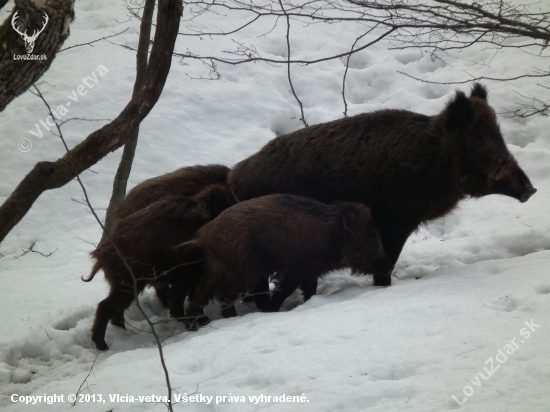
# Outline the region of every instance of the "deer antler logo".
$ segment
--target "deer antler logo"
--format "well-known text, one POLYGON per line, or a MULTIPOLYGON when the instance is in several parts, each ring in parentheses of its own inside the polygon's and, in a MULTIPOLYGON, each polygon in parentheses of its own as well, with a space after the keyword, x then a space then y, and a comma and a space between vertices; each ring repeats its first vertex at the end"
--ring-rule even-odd
POLYGON ((28 54, 32 53, 34 48, 35 42, 39 34, 43 31, 49 20, 49 16, 45 13, 44 17, 45 21, 44 20, 43 27, 39 30, 34 30, 32 36, 28 36, 26 32, 21 32, 17 26, 16 28, 16 22, 19 17, 18 15, 19 11, 17 11, 13 16, 11 23, 14 30, 19 34, 20 34, 25 43, 26 50, 28 54))

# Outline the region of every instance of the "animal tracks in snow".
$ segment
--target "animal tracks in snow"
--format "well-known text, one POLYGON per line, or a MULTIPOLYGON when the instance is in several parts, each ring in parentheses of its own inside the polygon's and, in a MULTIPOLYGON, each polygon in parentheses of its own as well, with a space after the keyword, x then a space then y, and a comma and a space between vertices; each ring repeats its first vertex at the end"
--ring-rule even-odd
POLYGON ((523 299, 517 298, 513 296, 506 296, 490 301, 484 305, 490 309, 498 311, 511 312, 517 309, 522 305, 523 299))
POLYGON ((501 311, 510 313, 515 311, 528 312, 533 312, 537 305, 536 296, 550 294, 550 284, 540 284, 534 286, 532 290, 533 294, 522 296, 507 295, 484 303, 487 308, 497 311, 501 311))

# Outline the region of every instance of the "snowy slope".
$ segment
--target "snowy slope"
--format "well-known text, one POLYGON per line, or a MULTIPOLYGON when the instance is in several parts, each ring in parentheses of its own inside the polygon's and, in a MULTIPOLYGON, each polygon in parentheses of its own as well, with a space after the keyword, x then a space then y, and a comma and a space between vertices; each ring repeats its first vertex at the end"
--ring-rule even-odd
MULTIPOLYGON (((550 198, 550 118, 507 119, 503 114, 524 100, 516 92, 550 101, 550 95, 531 78, 510 82, 486 82, 506 142, 539 191, 525 205, 501 195, 466 201, 449 216, 423 227, 409 239, 396 267, 394 286, 387 288, 372 287, 372 278, 357 279, 342 271, 322 279, 317 296, 302 306, 297 293, 278 314, 263 314, 244 304, 237 308, 243 317, 220 320, 215 304, 209 310, 215 322, 195 333, 186 332, 170 318, 149 289, 141 299, 164 337, 166 359, 175 393, 213 396, 211 403, 179 403, 174 410, 207 411, 337 411, 445 411, 460 408, 466 411, 548 411, 550 371, 550 215, 547 208, 550 198), (250 402, 249 396, 303 396, 307 403, 250 402), (245 403, 229 402, 229 395, 247 398, 245 403), (511 352, 501 365, 499 350, 511 352), (486 375, 492 358, 494 375, 486 375)), ((105 282, 82 283, 79 278, 91 269, 89 254, 101 231, 81 201, 81 189, 73 182, 58 190, 46 192, 0 246, 0 312, 0 404, 11 411, 71 409, 71 403, 26 405, 9 401, 10 395, 75 394, 95 361, 83 393, 101 395, 108 402, 77 405, 91 411, 134 411, 165 410, 163 404, 110 402, 109 395, 165 395, 164 380, 153 340, 135 306, 127 312, 128 331, 108 327, 106 339, 112 349, 98 354, 89 338, 96 305, 107 293, 105 282), (33 245, 33 250, 52 256, 23 252, 33 245)), ((255 64, 218 67, 223 78, 213 81, 191 79, 209 72, 199 62, 181 66, 175 58, 167 84, 157 105, 143 123, 130 185, 185 165, 215 163, 231 165, 253 153, 274 136, 300 128, 299 109, 289 87, 284 65, 255 64)), ((475 48, 441 61, 411 50, 391 50, 382 42, 352 57, 346 90, 350 114, 386 108, 401 108, 427 114, 439 113, 456 86, 421 83, 397 72, 437 81, 466 80, 472 75, 514 76, 547 64, 548 49, 539 57, 512 50, 492 51, 475 48)), ((104 120, 68 122, 62 129, 71 147, 120 112, 132 93, 135 53, 106 41, 61 52, 38 86, 53 106, 66 103, 85 77, 96 75, 98 82, 70 106, 68 117, 104 120), (99 76, 100 64, 109 71, 99 76)), ((59 139, 44 132, 42 139, 28 132, 48 116, 41 100, 27 92, 0 114, 4 137, 0 141, 0 203, 38 160, 54 160, 64 153, 59 139), (23 153, 17 146, 22 137, 30 140, 33 149, 23 153)), ((342 117, 341 81, 345 66, 341 59, 320 64, 292 67, 293 80, 310 125, 342 117)), ((66 47, 131 28, 111 41, 136 47, 138 26, 119 2, 94 0, 76 3, 76 15, 66 47)), ((293 55, 304 58, 345 51, 365 29, 355 25, 292 25, 293 55)), ((96 209, 107 206, 113 178, 121 151, 115 152, 81 175, 96 209)), ((234 36, 234 40, 254 44, 265 57, 285 57, 284 27, 281 23, 267 36, 257 37, 272 27, 267 23, 234 36)), ((180 37, 176 48, 212 54, 227 47, 228 39, 180 37)), ((210 15, 210 28, 239 26, 240 19, 228 23, 210 15)), ((207 29, 202 21, 181 24, 207 29)))

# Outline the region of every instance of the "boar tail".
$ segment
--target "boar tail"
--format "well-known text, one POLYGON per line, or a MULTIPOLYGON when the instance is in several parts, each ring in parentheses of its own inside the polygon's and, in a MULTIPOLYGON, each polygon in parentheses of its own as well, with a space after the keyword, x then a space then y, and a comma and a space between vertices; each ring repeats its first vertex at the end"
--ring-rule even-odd
POLYGON ((97 261, 93 267, 91 272, 87 279, 85 279, 82 275, 81 280, 85 282, 90 282, 94 277, 97 272, 101 269, 101 265, 100 261, 97 261))

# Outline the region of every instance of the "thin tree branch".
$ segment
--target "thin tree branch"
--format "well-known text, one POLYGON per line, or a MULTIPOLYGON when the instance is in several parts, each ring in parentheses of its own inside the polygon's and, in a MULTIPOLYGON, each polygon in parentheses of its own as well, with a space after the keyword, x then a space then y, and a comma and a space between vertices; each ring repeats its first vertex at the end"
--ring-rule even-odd
MULTIPOLYGON (((124 145, 122 156, 113 181, 113 186, 111 198, 106 212, 105 221, 105 232, 103 232, 100 243, 105 240, 107 233, 110 233, 113 223, 114 210, 126 194, 127 184, 131 171, 139 134, 139 124, 133 131, 131 136, 124 145)), ((136 77, 132 97, 135 97, 143 85, 148 64, 148 59, 151 31, 151 26, 155 4, 155 0, 145 0, 145 4, 140 26, 140 33, 136 58, 136 77)))
POLYGON ((287 54, 287 74, 290 87, 293 94, 300 107, 301 117, 300 119, 303 123, 305 127, 308 127, 308 124, 305 118, 303 107, 303 105, 301 101, 297 95, 292 82, 291 75, 291 65, 290 61, 291 57, 290 36, 290 20, 283 5, 282 0, 278 0, 281 8, 286 17, 286 32, 287 54))
POLYGON ((419 78, 397 70, 397 73, 401 74, 424 83, 448 85, 457 84, 463 84, 481 80, 504 81, 509 81, 516 80, 524 78, 531 78, 548 77, 550 76, 550 72, 546 73, 536 74, 531 74, 521 75, 513 77, 507 78, 495 78, 491 77, 483 76, 472 78, 468 80, 443 82, 433 81, 428 80, 419 78))
POLYGON ((75 395, 75 399, 72 406, 75 406, 77 401, 77 398, 81 391, 83 385, 86 383, 88 378, 91 374, 93 370, 93 368, 100 354, 98 353, 95 358, 86 377, 84 379, 78 389, 75 395))
POLYGON ((189 52, 185 54, 181 53, 174 53, 174 56, 179 57, 183 60, 187 58, 199 60, 211 60, 231 65, 237 65, 252 62, 256 62, 260 61, 270 63, 291 64, 299 64, 308 65, 341 58, 345 57, 363 50, 380 41, 395 31, 396 29, 392 28, 376 38, 372 41, 352 51, 347 52, 311 60, 297 59, 288 59, 284 60, 259 57, 252 57, 244 59, 225 59, 214 56, 200 56, 194 55, 189 52))
POLYGON ((342 82, 342 94, 344 105, 344 117, 347 117, 347 113, 348 107, 345 95, 345 87, 347 74, 348 72, 350 59, 357 43, 360 40, 368 34, 372 32, 377 26, 377 25, 372 28, 360 36, 356 38, 347 57, 345 69, 342 82))
POLYGON ((58 51, 58 53, 60 53, 67 50, 83 46, 88 45, 92 47, 93 43, 95 43, 113 37, 117 36, 126 32, 129 28, 129 27, 118 33, 111 35, 102 37, 92 41, 74 45, 64 48, 58 51))

